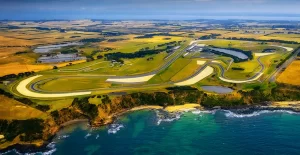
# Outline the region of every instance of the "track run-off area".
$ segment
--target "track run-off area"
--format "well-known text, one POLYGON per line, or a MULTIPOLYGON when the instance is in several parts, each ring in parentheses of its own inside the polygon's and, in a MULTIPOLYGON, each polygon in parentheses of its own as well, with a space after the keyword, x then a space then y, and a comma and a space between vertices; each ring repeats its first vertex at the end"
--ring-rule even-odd
MULTIPOLYGON (((173 81, 165 82, 157 84, 151 84, 147 83, 149 80, 159 73, 168 69, 169 66, 173 64, 176 60, 184 55, 190 47, 196 45, 199 41, 192 41, 187 47, 176 53, 176 55, 172 58, 166 62, 159 68, 153 71, 146 73, 137 75, 129 76, 117 76, 103 75, 99 76, 95 75, 94 76, 78 75, 71 76, 65 75, 61 75, 54 78, 43 78, 43 75, 36 75, 23 80, 16 84, 12 90, 16 93, 22 96, 30 97, 35 98, 59 98, 75 96, 88 95, 95 93, 109 93, 122 92, 142 90, 163 88, 175 86, 183 86, 192 85, 212 75, 216 71, 214 66, 216 66, 220 69, 220 73, 218 77, 221 81, 231 83, 248 83, 256 81, 263 75, 266 68, 265 64, 260 60, 266 56, 272 55, 274 53, 253 53, 254 56, 260 67, 260 70, 256 72, 253 76, 245 79, 238 80, 225 77, 225 73, 227 70, 216 60, 198 60, 197 63, 200 66, 197 71, 182 80, 174 82, 173 81), (38 85, 52 80, 58 79, 69 78, 67 77, 87 78, 85 79, 98 78, 106 78, 106 82, 110 83, 119 84, 118 86, 106 88, 105 87, 101 88, 86 89, 71 91, 67 91, 45 90, 41 89, 38 85)), ((293 48, 273 45, 269 45, 275 47, 282 48, 289 52, 293 50, 293 48)), ((77 70, 67 70, 72 72, 77 70)))

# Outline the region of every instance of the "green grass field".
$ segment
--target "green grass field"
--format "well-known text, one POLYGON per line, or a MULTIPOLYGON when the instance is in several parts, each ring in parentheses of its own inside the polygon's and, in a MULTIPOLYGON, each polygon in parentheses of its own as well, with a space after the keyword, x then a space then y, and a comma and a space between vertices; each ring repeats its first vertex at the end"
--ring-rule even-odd
POLYGON ((187 78, 197 72, 197 71, 201 66, 197 64, 197 59, 195 59, 191 61, 183 68, 172 77, 171 76, 171 81, 175 82, 178 81, 183 80, 187 78))
POLYGON ((187 65, 193 60, 189 59, 188 59, 180 57, 180 58, 177 59, 173 64, 163 71, 159 73, 151 79, 150 80, 148 83, 152 84, 156 83, 169 82, 171 78, 177 74, 179 72, 187 65))
POLYGON ((64 78, 60 78, 49 81, 41 85, 39 85, 39 88, 43 90, 51 91, 55 90, 56 91, 74 91, 91 89, 102 88, 107 88, 111 86, 111 84, 104 81, 108 78, 94 77, 66 77, 64 78))

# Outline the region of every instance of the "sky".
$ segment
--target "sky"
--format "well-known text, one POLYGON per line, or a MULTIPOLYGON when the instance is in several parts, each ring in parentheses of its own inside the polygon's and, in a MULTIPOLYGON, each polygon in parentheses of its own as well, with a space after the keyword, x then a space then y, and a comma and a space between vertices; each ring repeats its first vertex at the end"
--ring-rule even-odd
POLYGON ((245 18, 249 19, 256 18, 264 19, 265 18, 278 20, 287 19, 295 20, 300 19, 300 0, 0 0, 0 20, 40 20, 63 19, 71 20, 74 19, 109 19, 113 20, 120 19, 141 19, 146 20, 150 19, 171 20, 175 20, 208 19, 241 19, 245 18))

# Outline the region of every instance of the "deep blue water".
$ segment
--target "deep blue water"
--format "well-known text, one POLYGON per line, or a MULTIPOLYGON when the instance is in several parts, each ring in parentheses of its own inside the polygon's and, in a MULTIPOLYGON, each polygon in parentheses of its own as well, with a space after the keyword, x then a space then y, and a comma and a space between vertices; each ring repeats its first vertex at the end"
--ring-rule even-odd
POLYGON ((270 154, 285 154, 289 155, 296 154, 300 154, 300 115, 286 111, 279 111, 275 112, 265 111, 260 111, 245 115, 241 115, 226 111, 216 111, 215 113, 193 112, 187 112, 181 115, 180 119, 169 122, 162 121, 158 126, 158 119, 154 111, 139 111, 124 115, 117 121, 118 125, 114 128, 110 126, 104 127, 96 130, 92 130, 87 127, 86 123, 82 123, 70 126, 59 132, 60 138, 55 140, 54 146, 53 155, 64 155, 68 154, 72 155, 119 154, 125 155, 130 154, 162 154, 166 155, 181 154, 185 155, 189 154, 222 154, 235 155, 270 154), (119 127, 120 130, 111 130, 119 127), (111 132, 115 131, 117 133, 108 133, 111 132))

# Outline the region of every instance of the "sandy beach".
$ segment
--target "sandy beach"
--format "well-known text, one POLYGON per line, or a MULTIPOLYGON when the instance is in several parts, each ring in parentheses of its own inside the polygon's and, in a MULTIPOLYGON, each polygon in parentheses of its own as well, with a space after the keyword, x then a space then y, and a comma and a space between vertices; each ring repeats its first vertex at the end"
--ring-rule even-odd
POLYGON ((283 101, 279 102, 274 102, 270 105, 269 105, 270 107, 279 108, 291 108, 295 110, 300 110, 300 101, 283 101))
POLYGON ((168 107, 164 108, 161 106, 151 105, 141 106, 135 107, 125 112, 129 112, 141 110, 164 110, 168 112, 179 112, 189 110, 197 109, 202 108, 199 104, 193 104, 189 103, 191 104, 178 105, 170 106, 166 106, 168 107))
POLYGON ((189 110, 193 110, 199 108, 200 108, 202 107, 198 104, 183 104, 185 105, 181 105, 169 106, 167 107, 163 110, 170 112, 179 112, 189 110))
POLYGON ((154 106, 156 105, 152 106, 148 105, 150 106, 143 106, 135 107, 129 110, 130 111, 135 111, 149 109, 157 110, 158 109, 163 109, 163 107, 161 106, 154 106))

